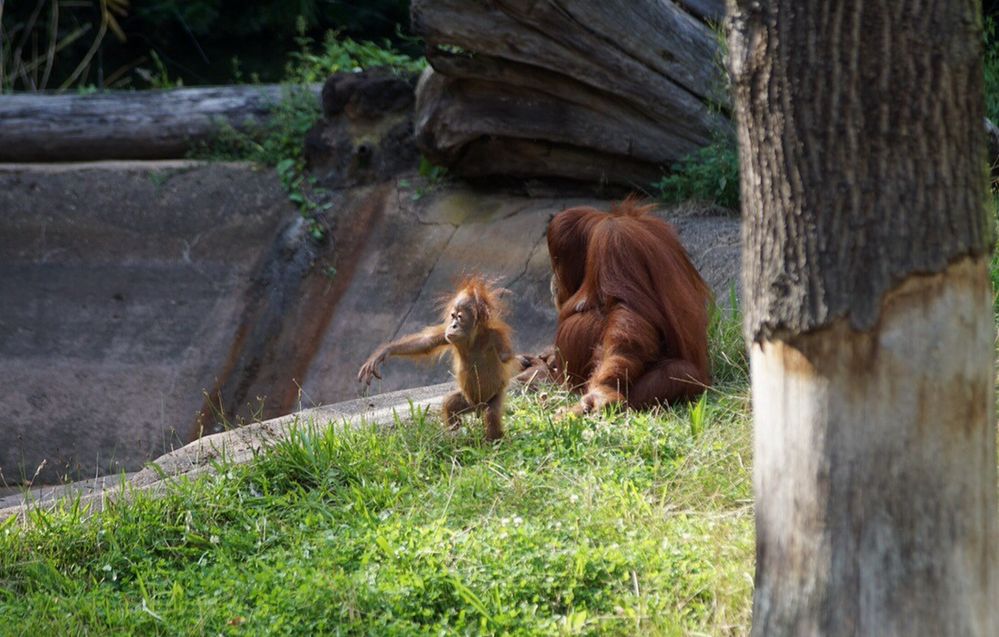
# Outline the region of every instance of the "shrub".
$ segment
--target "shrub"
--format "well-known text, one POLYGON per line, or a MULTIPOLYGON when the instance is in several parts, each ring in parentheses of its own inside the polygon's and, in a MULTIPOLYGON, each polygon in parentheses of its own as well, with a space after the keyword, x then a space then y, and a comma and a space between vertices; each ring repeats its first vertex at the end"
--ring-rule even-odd
POLYGON ((369 42, 357 42, 330 31, 318 49, 311 38, 305 35, 306 22, 300 18, 298 22, 297 51, 293 52, 286 67, 286 86, 282 100, 275 105, 268 120, 260 125, 241 132, 228 125, 221 126, 217 137, 211 144, 195 149, 193 156, 205 159, 228 160, 246 160, 275 167, 292 203, 297 207, 308 225, 310 235, 317 240, 322 240, 325 230, 319 215, 330 205, 319 200, 327 193, 315 186, 315 178, 305 176, 304 137, 321 116, 319 104, 310 86, 336 72, 345 71, 356 72, 375 67, 388 67, 399 73, 420 71, 425 65, 425 60, 412 58, 391 48, 388 42, 382 46, 369 42))
POLYGON ((414 58, 395 50, 387 40, 379 44, 372 42, 357 42, 348 37, 342 37, 338 31, 328 31, 321 46, 316 51, 313 40, 304 34, 304 23, 300 23, 299 35, 295 38, 300 49, 290 54, 291 59, 286 68, 287 81, 299 83, 321 82, 334 72, 345 71, 357 72, 367 68, 382 67, 389 68, 399 73, 419 73, 426 65, 426 60, 422 58, 414 58))
POLYGON ((739 209, 739 166, 737 149, 734 140, 727 138, 721 139, 693 153, 673 166, 671 172, 652 186, 659 192, 660 198, 668 203, 678 203, 691 199, 709 202, 735 210, 739 209))
POLYGON ((999 123, 999 40, 997 40, 996 23, 992 16, 987 16, 984 22, 984 87, 986 107, 986 115, 995 123, 999 123))

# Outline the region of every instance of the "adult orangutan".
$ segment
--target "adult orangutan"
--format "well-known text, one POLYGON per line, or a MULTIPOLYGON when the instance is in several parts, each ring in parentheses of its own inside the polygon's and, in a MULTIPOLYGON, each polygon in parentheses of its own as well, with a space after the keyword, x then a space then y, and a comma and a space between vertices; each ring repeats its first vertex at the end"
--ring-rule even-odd
MULTIPOLYGON (((687 255, 672 226, 650 213, 653 208, 630 197, 606 212, 587 207, 571 208, 558 213, 548 226, 547 240, 553 270, 552 291, 559 315, 553 354, 545 360, 556 380, 584 393, 572 413, 586 413, 617 402, 640 408, 687 399, 702 393, 710 382, 707 343, 707 306, 711 293, 687 255)), ((539 358, 525 362, 539 364, 539 358)))

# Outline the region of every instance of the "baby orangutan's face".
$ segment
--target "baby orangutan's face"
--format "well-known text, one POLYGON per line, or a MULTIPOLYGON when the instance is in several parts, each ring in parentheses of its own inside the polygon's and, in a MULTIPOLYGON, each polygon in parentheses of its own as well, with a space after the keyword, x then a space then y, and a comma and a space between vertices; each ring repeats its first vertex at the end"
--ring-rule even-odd
POLYGON ((473 300, 463 294, 456 298, 450 312, 447 326, 445 332, 445 338, 451 345, 462 345, 470 343, 473 339, 476 325, 475 309, 473 300))

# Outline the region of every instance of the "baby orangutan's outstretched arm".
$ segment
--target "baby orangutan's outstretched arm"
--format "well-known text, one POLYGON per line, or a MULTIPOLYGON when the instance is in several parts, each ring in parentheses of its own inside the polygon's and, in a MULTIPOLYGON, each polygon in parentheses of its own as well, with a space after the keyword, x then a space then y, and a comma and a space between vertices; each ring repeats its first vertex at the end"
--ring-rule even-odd
POLYGON ((373 377, 381 379, 379 367, 388 356, 419 356, 430 355, 442 348, 448 346, 445 336, 445 325, 429 327, 418 333, 406 336, 379 346, 361 367, 357 377, 358 382, 369 385, 373 377))

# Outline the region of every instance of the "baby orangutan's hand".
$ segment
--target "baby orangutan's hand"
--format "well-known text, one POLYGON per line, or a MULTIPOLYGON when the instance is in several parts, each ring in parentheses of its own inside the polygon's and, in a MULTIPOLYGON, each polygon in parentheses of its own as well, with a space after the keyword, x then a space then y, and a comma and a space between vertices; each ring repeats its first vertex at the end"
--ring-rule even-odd
POLYGON ((362 383, 366 386, 370 384, 373 377, 380 379, 382 378, 380 374, 379 367, 384 361, 387 354, 383 351, 377 351, 363 364, 358 373, 357 378, 358 382, 362 383))

